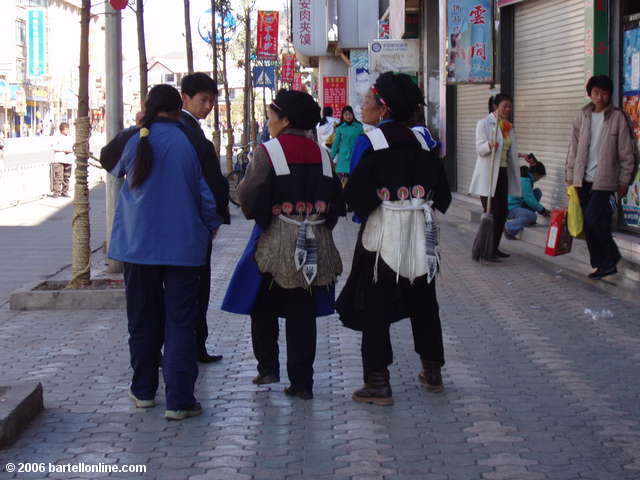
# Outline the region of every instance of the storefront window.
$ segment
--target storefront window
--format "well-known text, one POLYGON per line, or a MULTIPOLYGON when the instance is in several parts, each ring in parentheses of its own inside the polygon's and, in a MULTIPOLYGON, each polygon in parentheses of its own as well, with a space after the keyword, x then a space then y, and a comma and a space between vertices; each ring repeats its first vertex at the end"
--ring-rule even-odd
POLYGON ((22 19, 16 19, 16 42, 17 46, 22 47, 25 45, 26 39, 26 22, 22 19))

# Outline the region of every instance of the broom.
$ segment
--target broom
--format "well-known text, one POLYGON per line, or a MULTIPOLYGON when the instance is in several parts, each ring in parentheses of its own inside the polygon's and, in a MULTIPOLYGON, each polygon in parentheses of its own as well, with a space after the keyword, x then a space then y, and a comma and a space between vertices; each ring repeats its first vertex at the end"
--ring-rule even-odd
MULTIPOLYGON (((495 146, 492 150, 490 173, 490 188, 487 203, 487 207, 486 212, 482 215, 479 228, 472 247, 472 259, 476 261, 485 260, 491 260, 495 255, 495 239, 494 218, 491 209, 492 196, 491 187, 493 182, 494 168, 494 164, 496 152, 495 146)), ((495 145, 497 138, 498 125, 496 125, 493 136, 493 144, 495 145)))

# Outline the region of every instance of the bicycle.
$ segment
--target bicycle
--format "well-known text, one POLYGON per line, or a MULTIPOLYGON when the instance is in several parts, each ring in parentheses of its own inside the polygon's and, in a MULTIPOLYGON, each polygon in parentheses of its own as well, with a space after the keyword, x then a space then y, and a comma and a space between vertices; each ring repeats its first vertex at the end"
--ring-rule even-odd
POLYGON ((234 155, 234 159, 232 165, 232 171, 226 175, 229 185, 229 199, 234 205, 238 206, 240 205, 237 188, 243 178, 253 154, 252 147, 258 144, 254 141, 250 141, 247 145, 239 144, 235 144, 233 147, 233 151, 238 153, 234 155))

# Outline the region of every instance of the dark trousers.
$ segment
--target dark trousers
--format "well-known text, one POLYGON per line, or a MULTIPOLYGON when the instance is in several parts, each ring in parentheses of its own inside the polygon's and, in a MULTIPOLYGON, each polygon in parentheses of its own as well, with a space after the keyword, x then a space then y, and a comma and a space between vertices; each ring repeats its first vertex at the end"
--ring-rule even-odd
MULTIPOLYGON (((424 286, 416 286, 404 288, 402 293, 411 321, 415 350, 423 360, 439 362, 441 366, 445 364, 442 332, 434 280, 431 284, 424 286)), ((393 294, 393 286, 378 283, 372 286, 367 296, 367 309, 371 314, 363 329, 361 349, 364 373, 386 369, 393 361, 393 354, 390 336, 390 323, 388 315, 385 311, 385 306, 391 303, 388 297, 393 294)))
POLYGON ((51 163, 51 190, 54 195, 67 195, 68 193, 72 168, 72 164, 60 163, 51 163))
MULTIPOLYGON (((491 203, 491 212, 494 218, 495 249, 497 250, 503 233, 508 211, 508 167, 500 167, 494 196, 491 203)), ((488 197, 480 196, 484 211, 487 212, 487 205, 488 197)))
POLYGON ((198 318, 196 324, 196 347, 198 355, 206 354, 206 343, 208 336, 207 314, 210 298, 211 276, 211 266, 212 242, 210 242, 208 248, 206 262, 201 268, 199 287, 199 307, 198 318))
POLYGON ((590 260, 592 268, 610 268, 616 265, 621 257, 617 245, 613 239, 611 229, 612 217, 616 207, 615 193, 610 191, 593 191, 591 183, 585 181, 579 191, 580 202, 583 210, 584 228, 587 244, 590 255, 590 260))
POLYGON ((194 387, 198 372, 196 357, 194 328, 198 311, 198 287, 200 267, 184 267, 144 265, 125 263, 124 268, 131 363, 133 370, 131 389, 137 398, 145 400, 154 399, 158 385, 158 370, 161 349, 164 341, 163 375, 166 387, 166 409, 171 410, 183 410, 192 408, 196 401, 194 395, 194 387))
POLYGON ((313 386, 313 366, 316 350, 316 324, 315 301, 313 294, 303 288, 291 289, 284 289, 269 280, 265 279, 263 283, 251 316, 251 329, 253 348, 255 356, 258 361, 258 374, 263 375, 274 375, 280 378, 279 351, 278 342, 279 332, 278 317, 283 316, 286 320, 287 371, 292 386, 297 389, 306 389, 311 390, 313 386))

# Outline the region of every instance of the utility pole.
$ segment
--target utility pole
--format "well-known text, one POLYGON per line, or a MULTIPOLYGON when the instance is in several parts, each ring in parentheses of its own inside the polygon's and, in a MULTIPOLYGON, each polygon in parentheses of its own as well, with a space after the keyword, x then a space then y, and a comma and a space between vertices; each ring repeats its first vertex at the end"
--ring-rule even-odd
MULTIPOLYGON (((110 142, 123 127, 122 65, 122 42, 121 11, 113 9, 107 1, 105 5, 105 55, 106 67, 105 71, 110 73, 106 76, 106 139, 110 142)), ((108 174, 106 185, 106 247, 108 252, 117 201, 124 180, 108 174)), ((123 272, 122 262, 107 259, 107 272, 114 273, 123 272)))
POLYGON ((184 0, 185 31, 188 72, 190 74, 194 73, 193 57, 192 38, 191 33, 190 10, 190 0, 184 0))
MULTIPOLYGON (((243 133, 241 143, 246 146, 252 138, 251 131, 253 127, 253 123, 251 117, 251 60, 250 56, 251 50, 251 29, 250 14, 251 12, 249 4, 247 4, 244 12, 245 18, 245 32, 244 71, 245 75, 244 88, 244 97, 243 114, 244 118, 243 133)), ((247 147, 246 151, 248 152, 249 148, 247 147)))

